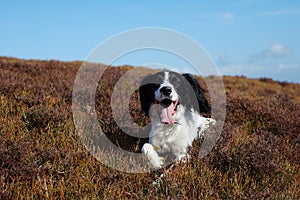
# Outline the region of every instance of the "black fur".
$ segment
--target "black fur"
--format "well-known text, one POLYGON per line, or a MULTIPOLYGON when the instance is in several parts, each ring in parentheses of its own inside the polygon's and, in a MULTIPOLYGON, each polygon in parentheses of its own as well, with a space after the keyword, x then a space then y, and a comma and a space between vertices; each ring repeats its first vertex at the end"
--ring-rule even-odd
POLYGON ((200 86, 199 82, 190 74, 187 73, 183 74, 183 75, 188 82, 189 82, 193 89, 197 98, 199 107, 197 108, 199 108, 198 112, 203 112, 209 114, 211 113, 211 107, 209 105, 207 100, 204 96, 204 89, 200 86))
POLYGON ((149 116, 149 112, 150 106, 154 103, 154 99, 155 97, 154 92, 158 89, 160 85, 163 81, 163 77, 162 76, 161 81, 157 76, 157 74, 154 74, 146 76, 142 81, 139 90, 140 102, 143 110, 147 116, 149 116))

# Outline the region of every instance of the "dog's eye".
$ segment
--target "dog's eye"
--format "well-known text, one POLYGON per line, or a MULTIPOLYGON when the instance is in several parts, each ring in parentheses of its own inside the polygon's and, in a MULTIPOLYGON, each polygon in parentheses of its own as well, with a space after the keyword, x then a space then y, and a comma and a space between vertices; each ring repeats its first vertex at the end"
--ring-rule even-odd
POLYGON ((155 83, 159 84, 163 83, 163 77, 162 76, 158 76, 155 81, 155 83))
POLYGON ((174 85, 178 85, 180 82, 180 78, 175 76, 171 78, 171 83, 174 85))

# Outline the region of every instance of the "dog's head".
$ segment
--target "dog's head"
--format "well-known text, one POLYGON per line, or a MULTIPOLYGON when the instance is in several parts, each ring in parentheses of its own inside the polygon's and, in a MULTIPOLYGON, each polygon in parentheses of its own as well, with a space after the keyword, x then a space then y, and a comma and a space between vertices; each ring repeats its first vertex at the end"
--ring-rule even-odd
POLYGON ((203 90, 200 86, 197 80, 188 74, 179 74, 175 72, 169 71, 162 71, 147 76, 143 79, 141 85, 139 89, 140 100, 143 111, 149 116, 149 112, 152 105, 154 105, 155 110, 159 116, 161 123, 172 124, 177 122, 173 117, 176 112, 179 105, 183 106, 188 110, 194 109, 194 110, 208 113, 210 112, 210 108, 207 101, 203 95, 203 90))

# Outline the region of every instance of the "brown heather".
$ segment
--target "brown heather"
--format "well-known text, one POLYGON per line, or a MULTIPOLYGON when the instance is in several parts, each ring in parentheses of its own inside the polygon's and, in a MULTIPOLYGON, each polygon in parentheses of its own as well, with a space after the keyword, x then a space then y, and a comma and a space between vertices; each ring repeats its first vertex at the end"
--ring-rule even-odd
MULTIPOLYGON (((180 163, 162 178, 160 186, 155 186, 151 184, 156 177, 157 173, 130 174, 117 171, 102 164, 89 154, 80 141, 73 123, 71 108, 72 100, 72 89, 76 74, 82 62, 71 62, 24 60, 12 58, 0 57, 0 199, 300 199, 300 85, 283 82, 278 82, 265 78, 256 80, 243 77, 223 77, 227 96, 227 116, 221 137, 211 153, 203 159, 199 159, 197 150, 202 141, 196 141, 191 151, 192 157, 190 163, 180 163)), ((131 66, 109 67, 102 78, 96 94, 96 108, 99 121, 106 135, 116 144, 129 151, 138 152, 145 139, 141 139, 127 135, 119 129, 113 119, 110 103, 110 96, 115 83, 131 66)), ((137 94, 133 93, 130 103, 130 114, 137 123, 142 126, 150 122, 141 112, 137 94)))

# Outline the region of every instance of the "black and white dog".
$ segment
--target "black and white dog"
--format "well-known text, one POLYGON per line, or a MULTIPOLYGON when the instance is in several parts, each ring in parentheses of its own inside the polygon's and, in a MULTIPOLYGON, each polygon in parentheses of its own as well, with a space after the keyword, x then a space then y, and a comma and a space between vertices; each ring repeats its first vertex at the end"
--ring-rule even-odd
POLYGON ((153 168, 158 168, 163 167, 164 164, 167 164, 167 158, 174 159, 178 161, 188 158, 188 147, 192 146, 192 142, 203 134, 203 131, 208 128, 210 124, 214 124, 215 120, 201 116, 200 112, 210 113, 210 108, 208 103, 203 94, 204 90, 200 86, 197 80, 188 74, 180 74, 170 71, 162 71, 147 76, 143 79, 139 91, 141 105, 143 111, 151 118, 151 130, 149 136, 149 143, 145 143, 142 148, 142 152, 147 156, 153 168))

